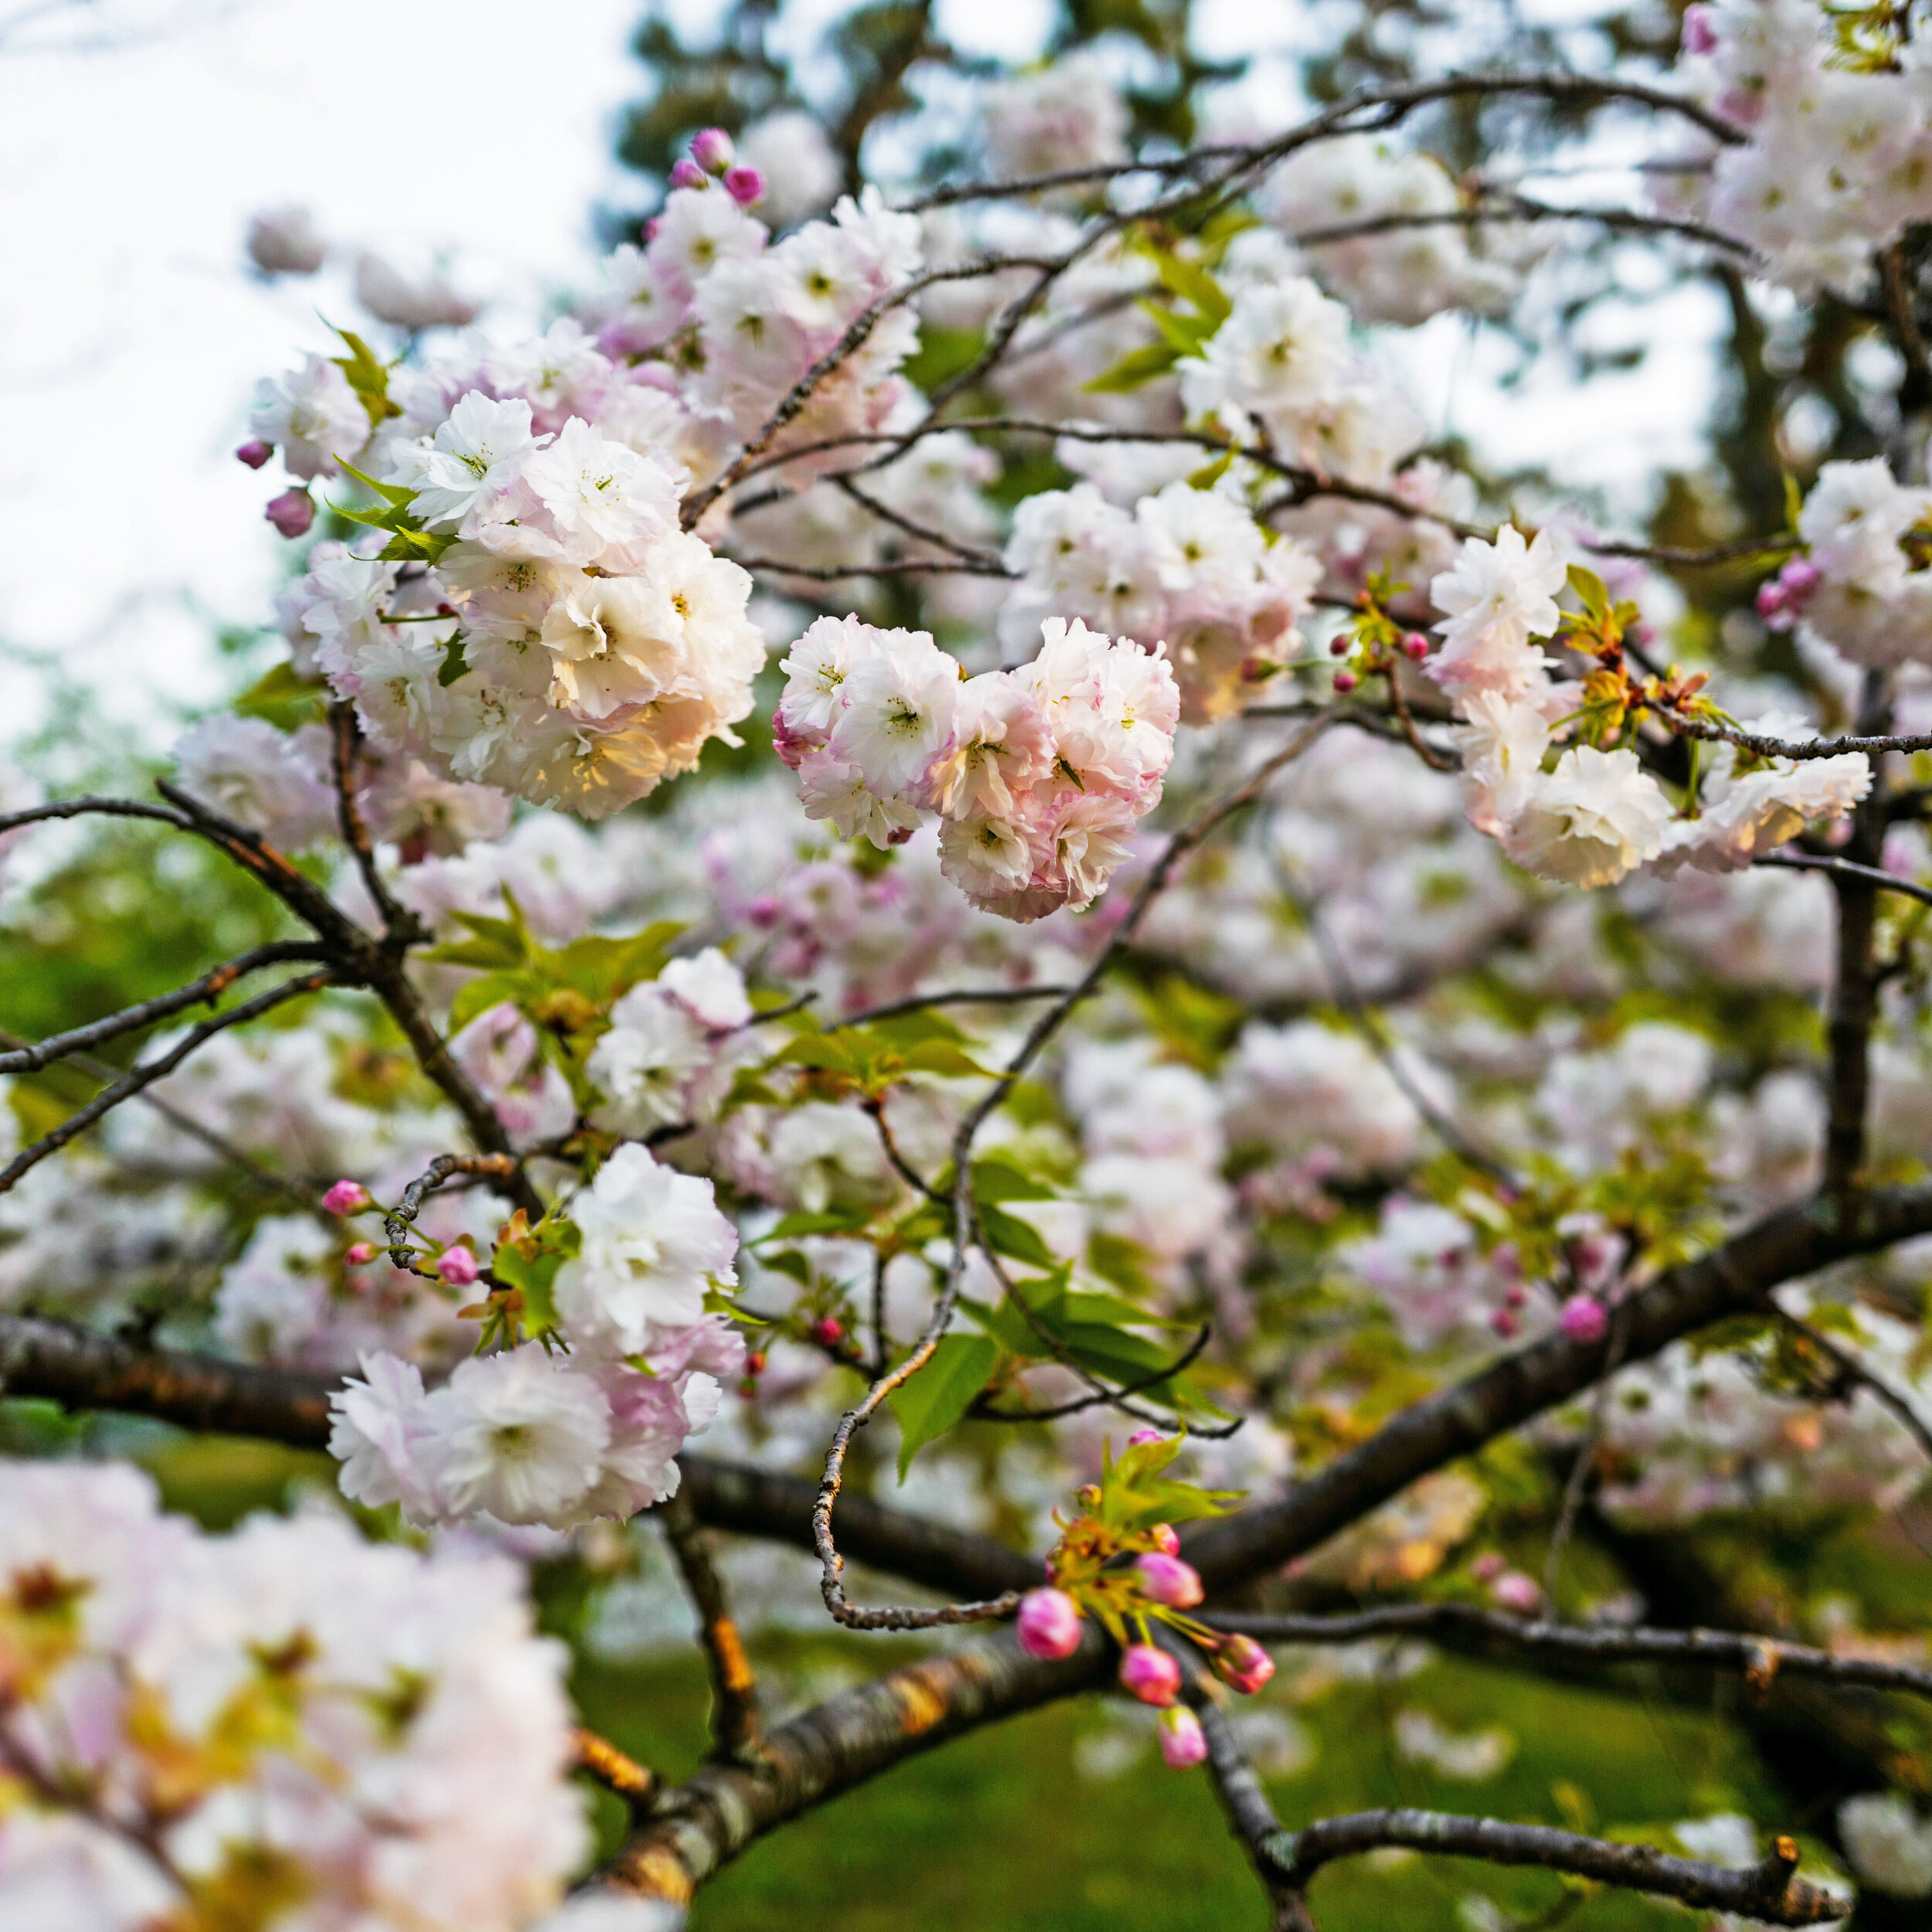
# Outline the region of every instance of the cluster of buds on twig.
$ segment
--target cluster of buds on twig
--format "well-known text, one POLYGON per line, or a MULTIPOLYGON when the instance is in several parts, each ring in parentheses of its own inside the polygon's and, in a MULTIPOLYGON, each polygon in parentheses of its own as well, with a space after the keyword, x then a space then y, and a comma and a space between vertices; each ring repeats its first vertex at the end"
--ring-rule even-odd
POLYGON ((1410 588, 1407 583, 1393 580, 1385 571, 1372 573, 1355 597, 1354 614, 1329 644, 1330 655, 1344 661, 1333 674, 1334 689, 1345 695, 1355 689, 1364 676, 1382 675, 1393 680, 1400 659, 1419 662, 1428 655, 1431 643, 1425 634, 1401 623, 1388 610, 1389 602, 1410 588))
POLYGON ((1063 1533, 1045 1563, 1049 1587, 1028 1592, 1021 1600, 1016 1631, 1023 1649, 1046 1660, 1070 1656, 1081 1645, 1083 1621, 1091 1616, 1121 1651, 1118 1682, 1131 1696, 1160 1709, 1160 1743, 1164 1761, 1175 1769, 1199 1763, 1207 1753, 1205 1737, 1194 1713, 1179 1703, 1183 1673, 1177 1658, 1154 1642, 1151 1624, 1162 1623, 1204 1651, 1216 1677, 1239 1692, 1252 1695, 1270 1679, 1275 1667, 1265 1650, 1251 1638, 1216 1631, 1185 1614, 1203 1601, 1200 1575, 1180 1555, 1179 1538, 1169 1521, 1135 1522, 1155 1498, 1178 1506, 1174 1513, 1213 1514, 1223 1505, 1222 1496, 1160 1477, 1185 1440, 1150 1430, 1137 1432, 1118 1465, 1109 1461, 1102 1483, 1087 1485, 1077 1495, 1083 1513, 1069 1520, 1056 1516, 1063 1533))
POLYGON ((669 182, 672 189, 705 189, 717 179, 733 201, 748 209, 762 199, 767 189, 764 178, 757 168, 736 163, 734 145, 729 132, 713 127, 700 131, 693 139, 688 155, 679 158, 670 171, 669 182))

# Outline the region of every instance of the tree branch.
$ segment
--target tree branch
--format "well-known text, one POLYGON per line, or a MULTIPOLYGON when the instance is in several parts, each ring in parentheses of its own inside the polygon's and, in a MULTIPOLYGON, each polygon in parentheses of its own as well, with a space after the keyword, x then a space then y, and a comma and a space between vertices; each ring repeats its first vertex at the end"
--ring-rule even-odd
POLYGON ((1386 1846, 1569 1872, 1614 1886, 1668 1898, 1697 1910, 1726 1911, 1780 1926, 1803 1926, 1845 1917, 1849 1902, 1794 1876, 1800 1856, 1795 1841, 1781 1836, 1767 1859, 1740 1871, 1669 1855, 1647 1845, 1615 1843, 1550 1828, 1406 1809, 1389 1809, 1331 1818, 1272 1841, 1269 1853, 1284 1876, 1302 1886, 1323 1863, 1386 1846))
POLYGON ((713 1756, 723 1760, 758 1763, 763 1757, 756 1679, 690 1496, 682 1486, 652 1512, 661 1524, 700 1623, 700 1636, 711 1679, 713 1756))
POLYGON ((1073 1658, 1047 1662, 1028 1658, 1009 1636, 898 1669, 824 1703, 770 1733, 757 1768, 713 1763, 656 1801, 650 1821, 599 1877, 610 1888, 685 1905, 699 1886, 757 1838, 816 1804, 841 1794, 886 1769, 960 1734, 1097 1684, 1104 1679, 1108 1651, 1094 1628, 1073 1658))
POLYGON ((1485 1655, 1514 1651, 1601 1665, 1654 1662, 1740 1672, 1767 1689, 1778 1675, 1820 1679, 1838 1685, 1932 1698, 1932 1668, 1834 1654, 1764 1635, 1705 1629, 1681 1630, 1529 1621, 1458 1602, 1389 1606, 1337 1617, 1204 1611, 1201 1620, 1216 1629, 1244 1634, 1264 1642, 1304 1645, 1350 1644, 1389 1636, 1423 1637, 1458 1651, 1485 1655))
POLYGON ((189 984, 66 1032, 0 1054, 0 1075, 35 1071, 127 1032, 138 1030, 196 1005, 213 1002, 236 980, 270 964, 287 961, 315 961, 325 956, 321 947, 304 942, 274 942, 253 949, 209 971, 189 984))

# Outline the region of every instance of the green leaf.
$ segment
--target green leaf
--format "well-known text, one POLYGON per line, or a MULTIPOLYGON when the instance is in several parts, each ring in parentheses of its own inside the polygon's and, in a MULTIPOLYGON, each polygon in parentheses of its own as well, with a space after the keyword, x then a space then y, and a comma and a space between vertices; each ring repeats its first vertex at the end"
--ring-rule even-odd
POLYGON ((799 1065, 840 1073, 856 1079, 863 1063, 852 1046, 840 1035, 801 1034, 791 1041, 774 1056, 774 1063, 799 1065))
POLYGON ((925 1073, 946 1077, 991 1077, 991 1070, 985 1068, 960 1047, 947 1042, 934 1040, 912 1048, 903 1056, 903 1070, 908 1073, 925 1073))
POLYGON ((862 1209, 849 1209, 812 1213, 797 1212, 785 1214, 757 1245, 815 1235, 852 1234, 862 1229, 871 1218, 862 1209))
POLYGON ((384 504, 392 509, 406 512, 413 504, 415 493, 406 488, 383 483, 358 469, 345 459, 338 458, 339 467, 367 488, 384 504))
POLYGON ((1218 458, 1189 474, 1185 479, 1191 488, 1199 491, 1211 490, 1230 470, 1234 460, 1234 452, 1230 450, 1218 458))
POLYGON ((362 403, 373 430, 389 417, 401 414, 400 409, 387 394, 387 368, 375 355, 366 342, 355 333, 338 328, 334 331, 352 352, 347 357, 331 359, 342 371, 362 403))
POLYGON ((956 1425, 987 1383, 999 1352, 994 1342, 984 1336, 948 1335, 942 1338, 926 1365, 888 1398, 903 1434, 898 1468, 902 1484, 917 1451, 956 1425))
POLYGON ((1161 282, 1174 294, 1190 304, 1217 328, 1232 313, 1233 302, 1212 275, 1202 267, 1162 247, 1151 250, 1161 282))
POLYGON ((1055 1268, 1056 1259, 1037 1230, 1029 1223, 995 1206, 983 1204, 977 1213, 981 1230, 988 1243, 998 1252, 1026 1265, 1046 1269, 1055 1268))
POLYGON ((1005 1160, 991 1156, 973 1163, 973 1194, 980 1206, 1009 1201, 1037 1201, 1058 1199, 1056 1189, 1031 1178, 1005 1160))
POLYGON ((1125 393, 1136 390, 1168 372, 1181 358, 1182 352, 1164 342, 1146 345, 1129 352, 1109 369, 1083 386, 1086 393, 1125 393))
POLYGON ((1168 345, 1173 349, 1178 357, 1193 357, 1214 334, 1218 325, 1197 316, 1187 315, 1144 302, 1138 306, 1152 320, 1168 345))
POLYGON ((281 730, 291 730, 321 716, 327 695, 321 681, 301 679, 290 663, 284 662, 273 667, 234 700, 234 709, 243 716, 261 718, 281 730))
POLYGON ((1609 614, 1610 600, 1607 587, 1598 575, 1584 566, 1573 563, 1567 566, 1566 577, 1570 586, 1591 617, 1600 622, 1609 614))
MULTIPOLYGON (((457 1035, 481 1015, 501 1003, 515 1002, 526 988, 522 976, 504 972, 486 972, 461 985, 451 1002, 448 1023, 451 1036, 457 1035)), ((437 949, 440 952, 458 951, 460 947, 437 949)))
POLYGON ((467 636, 459 630, 451 639, 445 648, 444 658, 437 675, 440 688, 448 689, 468 674, 470 668, 466 659, 467 636))

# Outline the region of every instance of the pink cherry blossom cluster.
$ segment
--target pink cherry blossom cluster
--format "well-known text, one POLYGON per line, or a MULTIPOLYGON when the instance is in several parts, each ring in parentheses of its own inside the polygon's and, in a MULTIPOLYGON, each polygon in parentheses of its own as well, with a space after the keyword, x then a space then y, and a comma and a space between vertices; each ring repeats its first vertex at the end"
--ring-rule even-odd
POLYGON ((152 1481, 128 1465, 11 1462, 0 1479, 0 1750, 12 1771, 0 1821, 0 1922, 22 1928, 59 1924, 109 1932, 202 1922, 208 1899, 250 1923, 281 1917, 293 1897, 308 1923, 422 1927, 423 1932, 522 1932, 546 1918, 590 1843, 581 1801, 569 1781, 570 1726, 563 1647, 533 1634, 520 1569, 504 1558, 372 1543, 332 1512, 252 1519, 233 1535, 212 1537, 158 1510, 152 1481))
POLYGON ((1047 616, 1088 621, 1111 634, 1165 642, 1179 686, 1185 722, 1215 723, 1265 696, 1268 682, 1303 647, 1299 624, 1308 615, 1323 566, 1311 548, 1291 538, 1271 542, 1247 507, 1233 496, 1176 481, 1138 501, 1131 512, 1107 501, 1092 482, 1028 497, 1017 508, 1005 559, 1022 582, 1000 610, 998 634, 1009 648, 1028 647, 1047 616))
POLYGON ((806 813, 883 849, 909 838, 927 811, 940 816, 941 869, 977 906, 1022 922, 1094 900, 1131 849, 1136 825, 1159 801, 1179 714, 1179 695, 1164 654, 1049 618, 1039 655, 1024 667, 963 679, 960 665, 923 633, 880 630, 852 619, 821 618, 799 639, 783 664, 789 679, 774 723, 777 748, 798 774, 806 813))
MULTIPOLYGON (((488 1516, 499 1522, 564 1526, 603 1516, 624 1519, 677 1490, 676 1451, 716 1417, 723 1381, 742 1372, 743 1340, 722 1313, 707 1311, 707 1297, 734 1284, 737 1231, 716 1206, 712 1183, 658 1165, 640 1145, 619 1146, 567 1209, 575 1247, 553 1274, 557 1332, 464 1362, 444 1385, 426 1393, 420 1369, 386 1352, 363 1356, 361 1372, 332 1398, 335 1418, 330 1443, 344 1495, 371 1506, 396 1502, 410 1522, 425 1526, 488 1516)), ((473 1257, 460 1270, 437 1269, 453 1286, 477 1283, 481 1274, 473 1257)))

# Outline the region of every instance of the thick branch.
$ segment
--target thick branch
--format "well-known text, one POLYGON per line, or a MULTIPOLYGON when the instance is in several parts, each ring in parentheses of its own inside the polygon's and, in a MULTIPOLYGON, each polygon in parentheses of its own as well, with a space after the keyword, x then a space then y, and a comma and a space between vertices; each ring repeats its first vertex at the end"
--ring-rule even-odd
MULTIPOLYGON (((1557 1336, 1509 1354, 1489 1368, 1401 1411, 1374 1435, 1278 1498, 1199 1528, 1187 1540, 1187 1555, 1212 1587, 1227 1587, 1261 1575, 1342 1529, 1418 1479, 1590 1386, 1604 1372, 1610 1340, 1584 1345, 1557 1336)), ((1771 1216, 1706 1256, 1668 1271, 1624 1301, 1624 1362, 1645 1360, 1673 1341, 1731 1314, 1764 1309, 1770 1288, 1843 1259, 1932 1230, 1932 1188, 1883 1191, 1842 1205, 1820 1200, 1771 1216)))
POLYGON ((898 1669, 829 1701, 771 1733, 757 1768, 713 1763, 699 1770, 687 1784, 665 1794, 654 1806, 651 1820, 600 1876, 604 1885, 641 1896, 685 1904, 702 1883, 762 1835, 903 1760, 964 1733, 1088 1687, 1104 1677, 1106 1649, 1096 1632, 1073 1658, 1053 1662, 1029 1658, 1009 1637, 898 1669))
POLYGON ((691 1497, 682 1487, 653 1512, 662 1526, 688 1594, 699 1617, 701 1640, 711 1679, 713 1754, 721 1760, 756 1762, 762 1757, 757 1682, 691 1497))
POLYGON ((1213 1696, 1200 1692, 1189 1699, 1196 1713, 1207 1741, 1209 1773, 1230 1829, 1241 1845, 1267 1896, 1270 1909, 1271 1932, 1312 1932, 1312 1923, 1298 1889, 1287 1883, 1267 1848, 1281 1838, 1284 1830, 1252 1767, 1240 1750, 1225 1715, 1213 1696))
MULTIPOLYGON (((0 1396, 50 1399, 73 1410, 108 1410, 144 1415, 190 1429, 256 1437, 307 1449, 325 1447, 330 1430, 329 1398, 339 1379, 254 1366, 182 1351, 149 1347, 53 1319, 0 1313, 0 1396)), ((854 1497, 842 1512, 842 1534, 854 1560, 946 1594, 992 1594, 1030 1587, 1043 1580, 1038 1562, 991 1539, 854 1497)), ((685 1488, 700 1520, 715 1529, 813 1549, 811 1512, 817 1485, 805 1478, 687 1454, 679 1458, 685 1488)))
POLYGON ((1731 1912, 1777 1926, 1803 1926, 1844 1918, 1848 1902, 1793 1876, 1800 1856, 1794 1841, 1781 1837, 1770 1857, 1743 1870, 1731 1870, 1665 1854, 1648 1845, 1614 1843, 1550 1828, 1405 1809, 1390 1809, 1329 1818, 1273 1842, 1272 1853, 1284 1875, 1301 1885, 1325 1862, 1387 1846, 1568 1872, 1614 1886, 1668 1898, 1697 1910, 1731 1912))
POLYGON ((1264 1642, 1308 1645, 1349 1644, 1386 1636, 1423 1637, 1457 1650, 1485 1655, 1513 1651, 1596 1664, 1655 1662, 1744 1672, 1762 1689, 1781 1675, 1824 1679, 1836 1685, 1932 1698, 1932 1668, 1841 1655, 1766 1636, 1705 1629, 1682 1630, 1527 1621, 1461 1603, 1392 1605, 1338 1617, 1208 1612, 1202 1619, 1217 1629, 1243 1633, 1264 1642))

